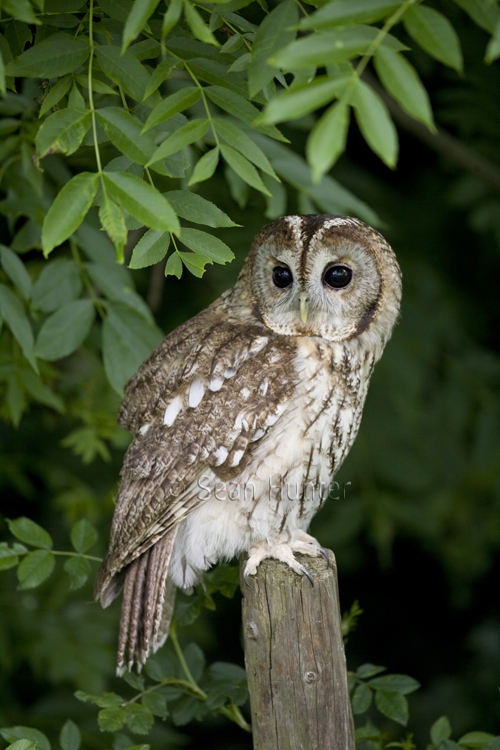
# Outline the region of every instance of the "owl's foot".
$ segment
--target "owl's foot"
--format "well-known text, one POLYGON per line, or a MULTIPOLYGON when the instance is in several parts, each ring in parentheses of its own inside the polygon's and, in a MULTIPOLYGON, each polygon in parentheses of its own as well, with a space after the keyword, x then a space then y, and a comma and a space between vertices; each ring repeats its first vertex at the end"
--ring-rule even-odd
POLYGON ((246 585, 250 587, 249 580, 250 575, 256 575, 258 565, 265 559, 276 559, 287 564, 291 568, 300 575, 305 575, 308 579, 312 586, 314 586, 314 581, 308 570, 295 559, 293 552, 295 551, 312 556, 316 556, 320 553, 317 547, 299 540, 295 540, 290 544, 286 543, 272 544, 265 542, 251 548, 246 566, 243 574, 243 578, 246 585))
POLYGON ((294 531, 294 538, 290 545, 293 552, 297 552, 314 557, 321 555, 325 558, 327 569, 329 568, 330 563, 327 551, 322 547, 314 537, 301 530, 294 531))

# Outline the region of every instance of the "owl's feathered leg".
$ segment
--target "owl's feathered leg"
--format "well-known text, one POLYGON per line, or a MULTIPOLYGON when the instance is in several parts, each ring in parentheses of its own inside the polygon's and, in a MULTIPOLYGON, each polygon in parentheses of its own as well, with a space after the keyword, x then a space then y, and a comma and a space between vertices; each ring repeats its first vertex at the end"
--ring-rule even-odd
POLYGON ((176 530, 162 538, 152 547, 131 563, 126 569, 118 647, 118 656, 117 672, 120 676, 126 669, 130 670, 136 660, 139 672, 151 651, 155 652, 166 640, 173 612, 176 588, 172 581, 167 578, 172 549, 176 534, 176 530), (126 664, 125 656, 127 652, 128 659, 126 664))

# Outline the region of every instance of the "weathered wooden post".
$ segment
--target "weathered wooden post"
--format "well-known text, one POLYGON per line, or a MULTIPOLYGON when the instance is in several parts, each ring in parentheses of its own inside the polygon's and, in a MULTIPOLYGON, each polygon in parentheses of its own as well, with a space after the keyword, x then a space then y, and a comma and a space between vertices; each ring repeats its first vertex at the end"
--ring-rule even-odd
POLYGON ((259 565, 257 578, 251 579, 250 587, 244 586, 240 564, 246 668, 250 695, 254 750, 355 750, 354 727, 348 691, 346 664, 342 635, 336 564, 334 554, 329 551, 330 567, 326 568, 325 558, 302 557, 301 562, 309 568, 315 582, 313 588, 305 576, 300 577, 283 563, 267 559, 259 565))

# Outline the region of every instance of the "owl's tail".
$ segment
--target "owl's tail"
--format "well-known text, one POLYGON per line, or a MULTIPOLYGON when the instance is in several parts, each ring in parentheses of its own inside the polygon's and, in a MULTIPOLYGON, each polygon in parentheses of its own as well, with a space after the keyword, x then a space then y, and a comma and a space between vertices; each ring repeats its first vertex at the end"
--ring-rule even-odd
POLYGON ((127 668, 130 672, 135 660, 139 672, 150 653, 156 652, 166 641, 174 609, 176 586, 167 575, 177 529, 164 536, 132 562, 125 570, 120 571, 104 590, 96 584, 96 592, 103 606, 108 606, 119 592, 123 582, 123 596, 118 645, 117 673, 120 677, 127 668))

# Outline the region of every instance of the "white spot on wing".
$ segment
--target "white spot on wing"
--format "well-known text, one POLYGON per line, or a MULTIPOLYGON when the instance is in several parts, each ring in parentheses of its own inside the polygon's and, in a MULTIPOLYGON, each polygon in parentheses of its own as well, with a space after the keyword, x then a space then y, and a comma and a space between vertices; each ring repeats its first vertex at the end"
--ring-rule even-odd
POLYGON ((243 456, 244 452, 243 450, 237 450, 233 455, 230 465, 231 466, 233 467, 239 465, 240 460, 243 456))
POLYGON ((263 396, 265 396, 267 392, 269 384, 269 382, 270 381, 266 380, 262 382, 259 387, 259 393, 263 396))
POLYGON ((205 386, 202 380, 198 379, 191 384, 189 395, 189 406, 193 408, 197 407, 201 401, 204 395, 205 391, 205 386))
POLYGON ((224 378, 218 377, 214 377, 210 380, 209 387, 210 390, 215 392, 220 390, 223 384, 224 380, 224 378))
POLYGON ((219 465, 223 463, 226 459, 228 455, 228 451, 224 446, 220 446, 214 453, 216 465, 219 465))
POLYGON ((259 428, 260 429, 257 429, 253 436, 252 441, 254 441, 258 440, 262 437, 264 436, 265 432, 264 430, 259 428))
POLYGON ((150 427, 150 423, 147 423, 141 427, 139 431, 139 432, 141 435, 145 435, 150 427))
POLYGON ((240 392, 241 398, 243 399, 247 399, 250 395, 251 392, 250 391, 247 387, 243 387, 240 392))
POLYGON ((176 396, 170 403, 167 407, 165 411, 164 418, 164 425, 171 426, 174 422, 182 407, 182 402, 180 396, 176 396))

